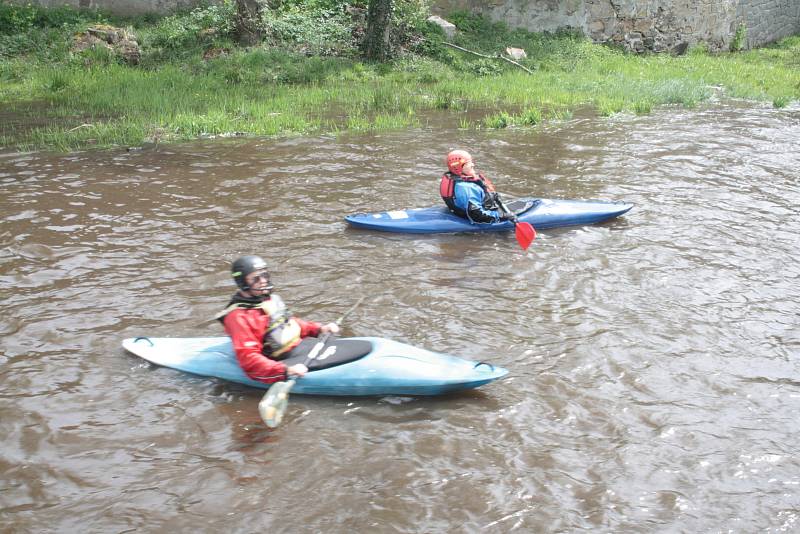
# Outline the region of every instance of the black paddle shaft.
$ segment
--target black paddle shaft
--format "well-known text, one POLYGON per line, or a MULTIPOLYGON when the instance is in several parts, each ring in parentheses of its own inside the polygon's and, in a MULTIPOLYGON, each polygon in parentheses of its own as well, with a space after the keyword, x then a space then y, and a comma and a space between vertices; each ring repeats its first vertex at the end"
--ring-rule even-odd
POLYGON ((509 220, 510 220, 515 224, 517 224, 517 219, 516 215, 511 212, 505 205, 500 198, 498 194, 496 197, 496 201, 502 212, 506 214, 509 220))

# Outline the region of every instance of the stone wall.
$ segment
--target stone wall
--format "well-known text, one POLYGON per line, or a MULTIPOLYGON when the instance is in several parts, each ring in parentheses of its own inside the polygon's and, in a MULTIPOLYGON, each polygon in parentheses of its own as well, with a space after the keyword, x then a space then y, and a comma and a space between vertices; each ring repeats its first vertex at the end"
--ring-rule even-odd
MULTIPOLYGON (((580 30, 597 42, 614 42, 636 51, 659 51, 672 50, 683 44, 707 43, 711 50, 727 50, 739 25, 744 24, 747 31, 746 47, 759 46, 787 36, 800 33, 800 0, 433 0, 432 13, 444 16, 457 9, 482 13, 491 19, 533 31, 554 31, 561 28, 572 28, 580 30)), ((164 13, 198 4, 199 0, 33 0, 43 6, 71 5, 78 7, 99 8, 120 14, 137 14, 149 12, 164 13)))
POLYGON ((744 23, 747 30, 747 47, 752 47, 775 41, 781 38, 800 33, 800 0, 742 0, 738 2, 736 16, 736 25, 744 23))
POLYGON ((585 0, 432 0, 431 11, 445 18, 447 14, 457 10, 464 10, 482 14, 496 21, 501 21, 513 27, 519 27, 534 31, 553 31, 566 27, 583 29, 585 25, 585 0))
POLYGON ((736 17, 736 0, 647 0, 643 1, 625 0, 586 0, 586 33, 594 40, 616 42, 638 52, 646 50, 659 51, 669 50, 683 43, 694 44, 699 41, 705 42, 711 50, 727 49, 732 38, 731 27, 736 17))
POLYGON ((613 42, 635 51, 667 51, 704 41, 713 51, 729 49, 738 26, 743 23, 747 30, 746 47, 752 47, 768 43, 789 35, 800 33, 800 0, 434 0, 433 12, 443 16, 457 9, 482 13, 491 19, 533 31, 552 31, 562 28, 576 28, 598 42, 613 42))
POLYGON ((32 3, 47 7, 55 7, 67 5, 74 7, 100 9, 120 15, 135 15, 149 13, 168 13, 180 8, 190 8, 199 4, 199 0, 24 0, 12 0, 16 3, 32 3))

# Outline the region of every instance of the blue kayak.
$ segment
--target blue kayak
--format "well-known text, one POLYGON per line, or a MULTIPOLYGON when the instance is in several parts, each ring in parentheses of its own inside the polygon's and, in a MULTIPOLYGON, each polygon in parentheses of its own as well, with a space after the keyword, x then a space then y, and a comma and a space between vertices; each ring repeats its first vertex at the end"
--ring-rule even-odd
MULTIPOLYGON (((506 369, 482 362, 471 361, 450 355, 430 351, 399 342, 377 337, 340 338, 331 341, 317 358, 308 365, 310 372, 296 382, 291 393, 304 394, 346 396, 391 395, 438 395, 477 387, 503 377, 508 373, 506 369)), ((138 337, 124 340, 122 344, 125 349, 152 363, 190 373, 218 378, 265 389, 271 385, 249 379, 238 365, 229 337, 179 338, 160 338, 138 337)), ((284 360, 287 365, 305 361, 305 355, 301 354, 284 360)), ((313 346, 317 338, 305 338, 313 346)))
MULTIPOLYGON (((380 231, 406 233, 438 233, 507 231, 515 229, 513 223, 506 221, 494 223, 473 223, 452 213, 444 205, 426 208, 408 209, 366 214, 362 213, 346 216, 345 220, 354 227, 380 231)), ((599 223, 619 216, 629 211, 634 204, 623 202, 567 200, 552 199, 522 199, 507 203, 510 210, 516 213, 520 222, 528 222, 537 230, 567 226, 599 223)))

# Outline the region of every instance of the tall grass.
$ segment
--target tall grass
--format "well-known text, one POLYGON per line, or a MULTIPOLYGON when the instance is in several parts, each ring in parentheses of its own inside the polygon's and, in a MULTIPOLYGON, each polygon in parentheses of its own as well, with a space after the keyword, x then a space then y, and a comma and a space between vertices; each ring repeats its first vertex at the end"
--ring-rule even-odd
POLYGON ((360 62, 351 49, 301 50, 300 41, 290 40, 312 29, 318 17, 340 5, 337 0, 287 0, 280 12, 299 22, 306 6, 309 16, 295 29, 284 27, 284 42, 276 44, 274 34, 263 46, 240 50, 230 40, 231 1, 160 19, 117 21, 96 12, 56 11, 47 16, 60 17, 57 25, 30 5, 11 14, 12 7, 0 3, 0 45, 19 43, 20 36, 32 38, 33 47, 0 46, 0 101, 5 109, 25 113, 46 113, 48 125, 3 132, 2 146, 48 147, 65 150, 88 146, 135 145, 150 140, 164 141, 237 133, 266 136, 415 127, 426 110, 443 110, 458 113, 471 109, 488 109, 482 120, 459 119, 460 128, 536 127, 546 121, 568 120, 577 108, 590 107, 603 117, 621 113, 645 114, 662 105, 694 107, 709 99, 713 87, 722 87, 730 96, 768 101, 778 109, 800 99, 800 35, 762 49, 714 55, 697 46, 684 56, 652 55, 637 56, 593 43, 575 33, 538 34, 512 29, 470 14, 456 13, 452 18, 461 31, 455 42, 488 55, 500 53, 507 45, 525 49, 529 57, 521 62, 535 73, 531 75, 505 62, 477 58, 441 44, 442 35, 427 27, 399 58, 381 65, 360 62), (124 24, 141 37, 142 64, 127 66, 104 49, 69 52, 72 33, 97 20, 124 24), (205 50, 219 51, 212 59, 202 59, 205 50))

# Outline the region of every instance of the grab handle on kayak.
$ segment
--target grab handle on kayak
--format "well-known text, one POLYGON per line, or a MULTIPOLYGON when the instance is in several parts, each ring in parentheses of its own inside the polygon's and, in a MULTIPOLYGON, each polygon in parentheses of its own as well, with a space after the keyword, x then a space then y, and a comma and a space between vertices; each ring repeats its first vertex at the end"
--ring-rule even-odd
POLYGON ((139 336, 141 337, 137 337, 134 339, 134 343, 136 343, 140 341, 141 340, 145 340, 150 343, 151 346, 154 346, 154 344, 150 338, 145 336, 139 336))
POLYGON ((487 362, 480 361, 475 364, 473 368, 474 369, 480 366, 480 365, 484 365, 489 366, 491 371, 494 371, 495 368, 494 367, 491 363, 487 362))

